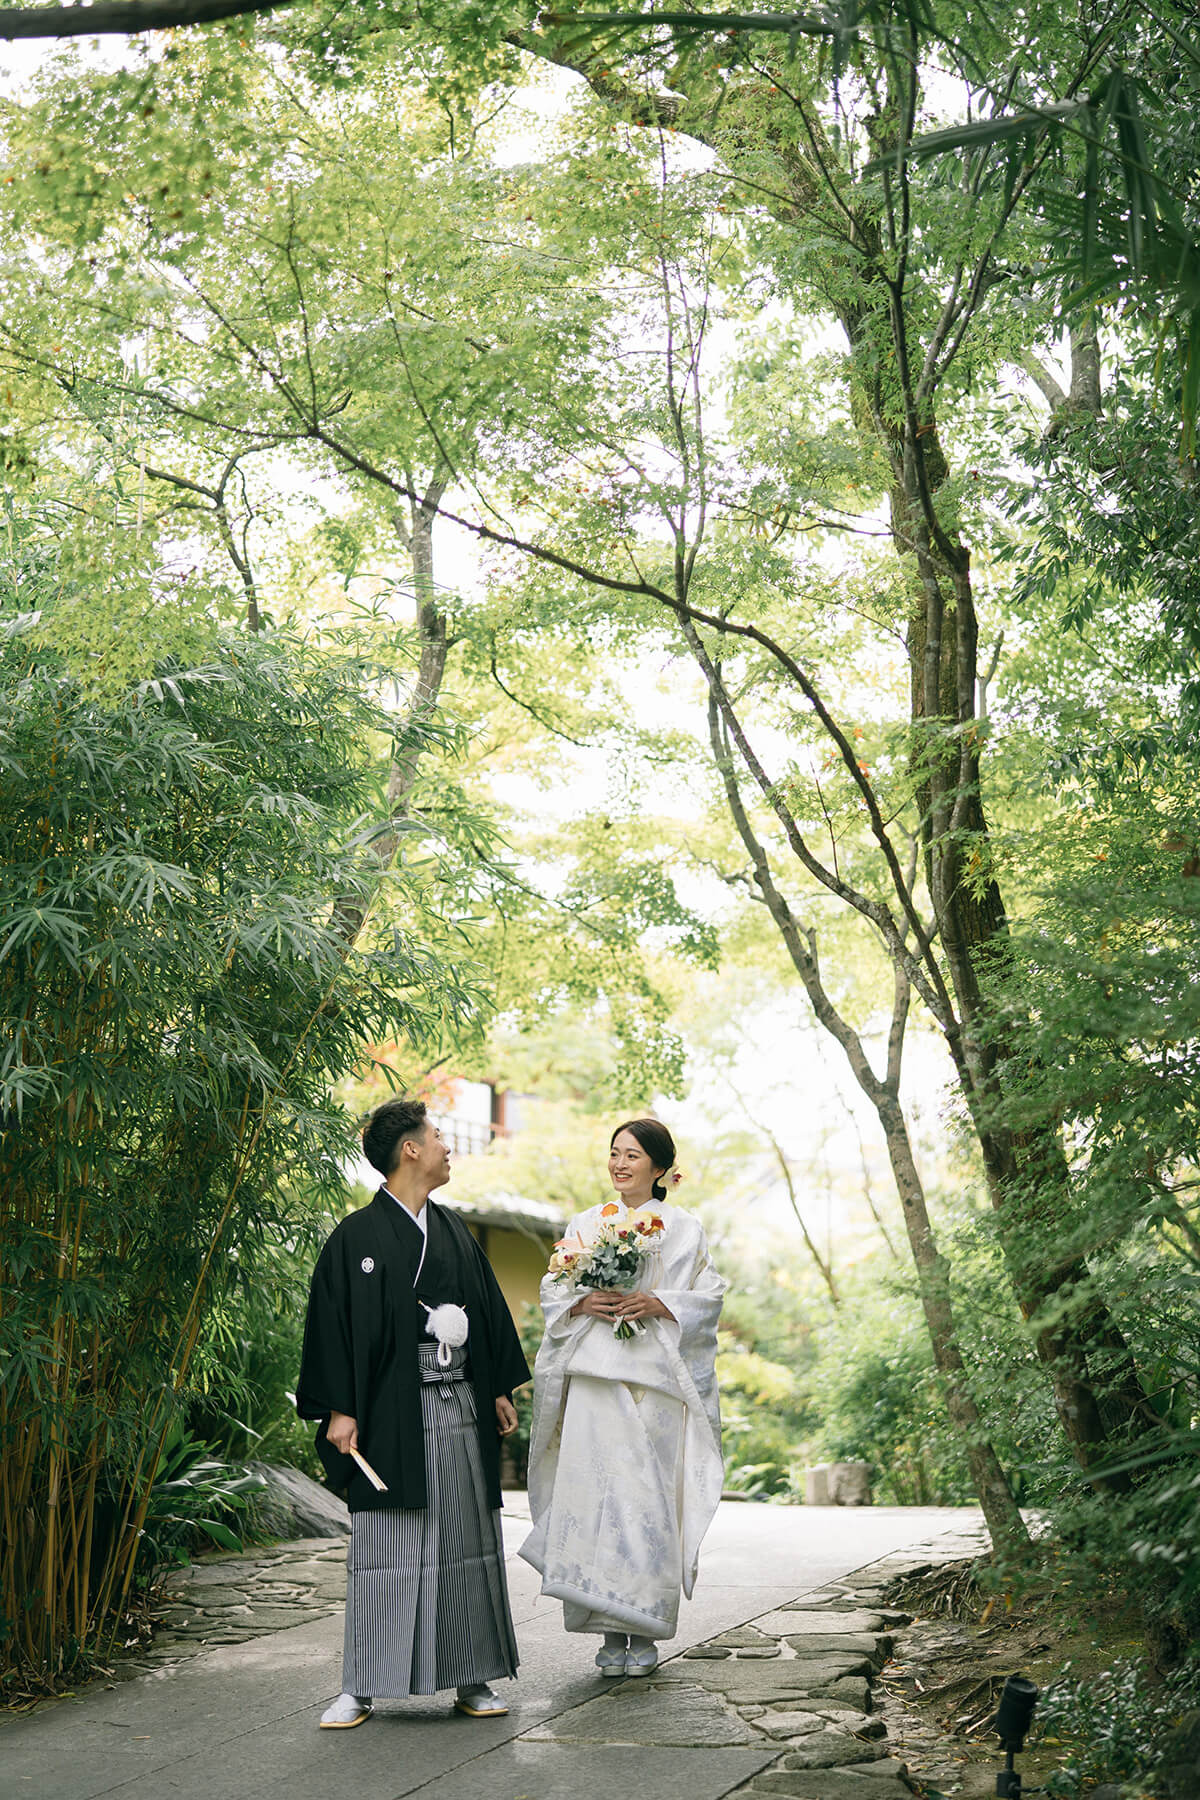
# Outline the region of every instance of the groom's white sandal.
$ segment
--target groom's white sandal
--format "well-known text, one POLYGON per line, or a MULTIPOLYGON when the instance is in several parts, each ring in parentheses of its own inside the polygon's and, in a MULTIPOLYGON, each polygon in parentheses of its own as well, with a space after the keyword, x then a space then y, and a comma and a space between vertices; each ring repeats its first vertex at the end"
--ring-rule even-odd
POLYGON ((463 1685, 458 1688, 454 1706, 456 1711, 472 1717, 502 1716, 508 1713, 509 1708, 505 1700, 485 1683, 463 1685))
POLYGON ((324 1712, 320 1721, 320 1729, 349 1729, 362 1723, 371 1716, 373 1709, 372 1698, 360 1697, 343 1692, 324 1712))

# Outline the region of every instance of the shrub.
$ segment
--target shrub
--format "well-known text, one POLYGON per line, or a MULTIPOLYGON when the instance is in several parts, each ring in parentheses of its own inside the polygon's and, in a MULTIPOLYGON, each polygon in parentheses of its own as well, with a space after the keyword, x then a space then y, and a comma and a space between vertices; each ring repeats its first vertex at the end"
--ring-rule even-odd
POLYGON ((955 1505, 973 1497, 963 1449, 947 1418, 918 1301, 909 1294, 874 1283, 871 1288, 851 1295, 821 1335, 819 1362, 805 1386, 823 1422, 809 1448, 813 1461, 861 1460, 871 1464, 873 1495, 878 1503, 901 1505, 955 1505))
POLYGON ((799 1464, 799 1442, 803 1432, 803 1407, 795 1374, 789 1369, 737 1344, 720 1349, 716 1363, 721 1396, 723 1445, 726 1458, 726 1488, 751 1497, 798 1501, 803 1496, 799 1464))
POLYGON ((1109 1669, 1077 1679, 1069 1663, 1041 1696, 1035 1717, 1034 1740, 1065 1746, 1063 1765, 1046 1779, 1044 1791, 1059 1800, 1077 1800, 1099 1783, 1132 1781, 1141 1789, 1142 1778, 1151 1776, 1158 1762, 1163 1740, 1186 1710, 1200 1704, 1200 1661, 1194 1660, 1174 1671, 1164 1682, 1154 1680, 1143 1661, 1121 1658, 1109 1669))
MULTIPOLYGON (((162 1454, 198 1390, 196 1352, 206 1326, 271 1246, 301 1240, 319 1211, 339 1208, 351 1124, 328 1090, 370 1040, 435 1031, 450 1007, 463 1014, 471 996, 416 937, 434 928, 403 873, 382 882, 365 846, 382 807, 373 748, 394 724, 368 697, 379 670, 359 656, 281 635, 213 642, 202 662, 167 665, 113 697, 86 690, 40 641, 12 594, 0 646, 0 1042, 0 1500, 4 1518, 23 1522, 6 1546, 0 1597, 3 1666, 29 1680, 51 1679, 81 1650, 100 1643, 129 1588, 162 1454)), ((258 1375, 242 1368, 243 1394, 258 1375)))

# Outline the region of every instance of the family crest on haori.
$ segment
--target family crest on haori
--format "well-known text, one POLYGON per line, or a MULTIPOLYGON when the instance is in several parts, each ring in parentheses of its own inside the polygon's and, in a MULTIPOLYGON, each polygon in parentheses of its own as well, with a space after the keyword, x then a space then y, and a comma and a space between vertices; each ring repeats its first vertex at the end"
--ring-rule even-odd
POLYGON ((534 1529, 519 1553, 542 1575, 542 1592, 562 1600, 566 1630, 603 1635, 596 1663, 604 1676, 645 1675, 658 1664, 657 1642, 675 1635, 681 1591, 690 1598, 697 1573, 700 1545, 721 1497, 723 1473, 715 1366, 717 1325, 727 1284, 713 1266, 700 1221, 664 1199, 676 1152, 669 1130, 655 1119, 637 1119, 618 1127, 611 1140, 608 1172, 617 1197, 572 1219, 540 1287, 546 1330, 535 1364, 534 1414, 529 1458, 529 1497, 534 1529))

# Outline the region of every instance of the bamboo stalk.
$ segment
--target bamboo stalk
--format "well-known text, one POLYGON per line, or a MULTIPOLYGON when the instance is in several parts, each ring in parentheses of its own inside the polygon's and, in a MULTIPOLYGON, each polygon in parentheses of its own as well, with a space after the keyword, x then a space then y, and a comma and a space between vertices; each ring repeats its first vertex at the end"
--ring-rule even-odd
POLYGON ((84 1537, 81 1551, 77 1558, 77 1570, 75 1618, 76 1636, 81 1644, 86 1639, 90 1614, 89 1600, 91 1581, 91 1562, 94 1539, 95 1514, 100 1465, 100 1452, 98 1442, 93 1451, 87 1481, 84 1537))
MULTIPOLYGON (((200 1306, 212 1262, 249 1163, 264 1133, 272 1104, 277 1102, 287 1076, 330 998, 340 971, 335 970, 318 1004, 306 1022, 274 1084, 264 1100, 251 1140, 236 1164, 234 1178, 210 1240, 177 1343, 172 1380, 173 1393, 177 1393, 183 1384, 200 1329, 200 1306)), ((125 1565, 117 1607, 118 1615, 125 1602, 133 1577, 137 1544, 149 1504, 151 1490, 169 1427, 164 1426, 137 1508, 135 1525, 121 1556, 125 1565)), ((241 1147, 248 1119, 251 1088, 248 1084, 239 1124, 237 1143, 241 1147)), ((364 910, 359 928, 361 932, 374 906, 374 893, 364 910)))

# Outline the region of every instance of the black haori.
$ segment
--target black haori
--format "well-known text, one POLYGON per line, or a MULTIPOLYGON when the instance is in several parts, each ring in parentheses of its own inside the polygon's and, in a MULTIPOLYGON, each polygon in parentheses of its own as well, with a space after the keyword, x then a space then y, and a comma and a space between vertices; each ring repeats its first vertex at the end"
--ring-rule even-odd
POLYGON ((510 1314, 487 1259, 460 1217, 427 1201, 427 1236, 423 1265, 421 1228, 384 1187, 371 1202, 337 1225, 318 1257, 311 1289, 296 1402, 300 1416, 321 1421, 316 1444, 331 1488, 346 1497, 351 1512, 425 1508, 428 1497, 426 1441, 419 1350, 422 1344, 435 1348, 426 1333, 426 1306, 455 1302, 468 1313, 467 1369, 475 1403, 475 1428, 488 1507, 501 1506, 495 1400, 530 1378, 510 1314), (329 1414, 335 1410, 357 1419, 359 1449, 387 1486, 378 1493, 357 1466, 327 1441, 329 1414))

